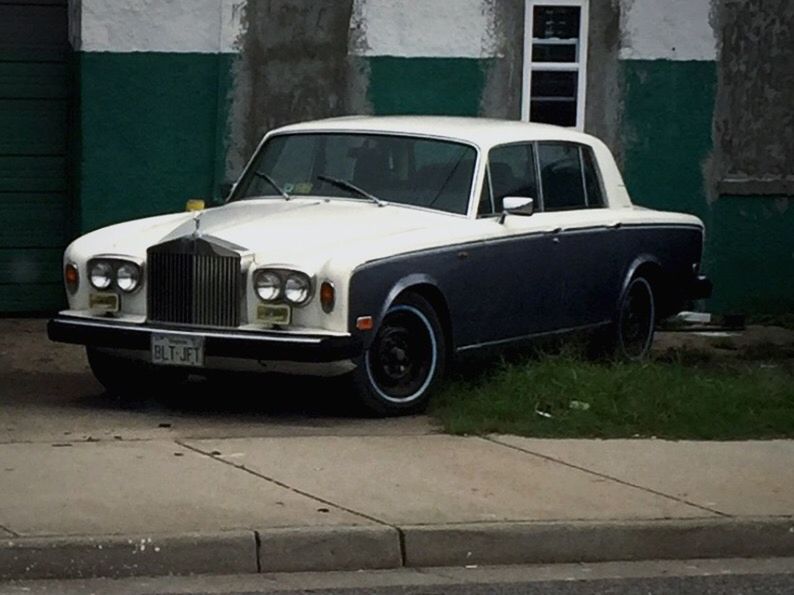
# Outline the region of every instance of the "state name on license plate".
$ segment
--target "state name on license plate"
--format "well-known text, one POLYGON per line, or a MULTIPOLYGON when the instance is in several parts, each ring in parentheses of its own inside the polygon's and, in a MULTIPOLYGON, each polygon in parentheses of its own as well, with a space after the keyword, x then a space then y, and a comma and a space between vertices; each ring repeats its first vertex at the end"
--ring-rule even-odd
POLYGON ((276 325, 286 325, 290 324, 291 318, 291 308, 287 305, 270 305, 260 304, 257 308, 257 314, 256 316, 257 322, 276 325))
POLYGON ((200 367, 204 365, 204 337, 191 335, 167 334, 152 333, 151 338, 151 360, 154 364, 174 366, 200 367))

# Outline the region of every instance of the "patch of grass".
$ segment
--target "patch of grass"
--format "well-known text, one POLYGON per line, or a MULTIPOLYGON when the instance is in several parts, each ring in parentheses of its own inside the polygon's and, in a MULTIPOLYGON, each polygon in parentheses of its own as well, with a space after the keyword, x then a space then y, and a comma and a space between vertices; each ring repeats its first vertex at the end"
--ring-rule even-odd
POLYGON ((715 356, 713 352, 700 348, 686 345, 678 347, 669 347, 662 352, 656 355, 656 360, 660 362, 683 365, 684 366, 704 366, 712 364, 715 360, 715 356))
POLYGON ((503 362, 451 380, 434 399, 431 412, 449 433, 460 434, 508 433, 535 437, 658 437, 682 439, 734 439, 788 437, 794 436, 794 375, 783 367, 753 367, 743 363, 726 366, 688 366, 675 359, 638 364, 622 363, 595 363, 563 354, 518 362, 503 362))

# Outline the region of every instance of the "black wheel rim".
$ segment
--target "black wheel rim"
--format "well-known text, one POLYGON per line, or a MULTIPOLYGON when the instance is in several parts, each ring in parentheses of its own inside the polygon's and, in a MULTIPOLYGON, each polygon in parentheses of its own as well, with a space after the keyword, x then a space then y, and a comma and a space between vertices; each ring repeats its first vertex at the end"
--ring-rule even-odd
POLYGON ((436 343, 430 323, 420 311, 410 306, 396 306, 387 313, 367 354, 367 368, 376 391, 386 400, 403 403, 413 401, 421 396, 429 384, 436 367, 436 343))
POLYGON ((630 286, 623 303, 620 322, 621 342, 625 356, 631 359, 641 359, 646 353, 650 346, 653 328, 654 307, 652 294, 647 282, 641 279, 636 279, 630 286))

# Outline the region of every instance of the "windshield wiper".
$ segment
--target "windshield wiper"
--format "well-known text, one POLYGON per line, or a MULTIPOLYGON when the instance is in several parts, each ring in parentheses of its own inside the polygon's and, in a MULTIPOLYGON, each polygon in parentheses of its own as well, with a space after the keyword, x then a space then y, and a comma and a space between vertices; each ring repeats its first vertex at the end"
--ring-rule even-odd
POLYGON ((348 181, 341 179, 318 174, 317 178, 320 180, 325 181, 342 189, 345 189, 353 192, 375 203, 380 207, 386 206, 388 203, 378 198, 372 194, 348 181))
POLYGON ((291 196, 269 175, 263 172, 258 171, 254 171, 254 175, 264 180, 270 184, 285 200, 290 200, 291 196))

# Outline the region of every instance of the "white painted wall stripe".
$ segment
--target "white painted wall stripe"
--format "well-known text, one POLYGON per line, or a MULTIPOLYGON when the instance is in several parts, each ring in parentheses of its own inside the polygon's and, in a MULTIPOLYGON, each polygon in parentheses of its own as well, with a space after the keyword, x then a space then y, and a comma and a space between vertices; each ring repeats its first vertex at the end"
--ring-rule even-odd
POLYGON ((717 40, 711 20, 711 0, 621 0, 621 22, 622 38, 620 54, 621 59, 634 60, 653 60, 657 59, 713 61, 717 59, 717 40))
POLYGON ((81 0, 71 0, 75 6, 70 12, 79 11, 79 43, 73 31, 73 47, 88 52, 124 52, 227 53, 239 51, 237 45, 242 29, 242 15, 246 0, 81 0))
POLYGON ((482 58, 496 55, 497 47, 495 36, 493 4, 491 0, 355 0, 354 15, 351 25, 351 54, 370 56, 431 57, 482 58))

